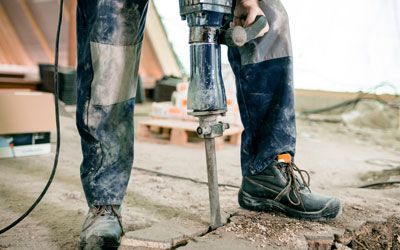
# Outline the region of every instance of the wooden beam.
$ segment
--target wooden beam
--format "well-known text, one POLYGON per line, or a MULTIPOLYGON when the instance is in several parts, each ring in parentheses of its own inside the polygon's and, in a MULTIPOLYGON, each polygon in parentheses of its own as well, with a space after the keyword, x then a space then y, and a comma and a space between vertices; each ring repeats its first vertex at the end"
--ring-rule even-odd
POLYGON ((163 70, 164 75, 172 75, 180 77, 182 74, 178 63, 177 58, 174 53, 172 46, 169 41, 167 35, 160 17, 154 4, 153 0, 149 0, 149 8, 146 20, 146 28, 149 39, 152 45, 157 56, 159 62, 163 70))
POLYGON ((31 10, 27 1, 28 0, 20 0, 19 2, 22 10, 25 15, 30 23, 32 27, 34 33, 47 57, 49 62, 53 64, 54 58, 54 53, 49 45, 45 36, 34 16, 31 10))
POLYGON ((0 45, 0 63, 8 64, 27 65, 31 66, 35 64, 29 56, 16 32, 14 27, 9 19, 9 18, 1 3, 0 4, 0 38, 1 36, 0 45))
POLYGON ((76 67, 77 53, 77 46, 76 25, 76 16, 77 0, 70 0, 68 8, 69 20, 69 27, 68 54, 68 66, 72 67, 76 67))

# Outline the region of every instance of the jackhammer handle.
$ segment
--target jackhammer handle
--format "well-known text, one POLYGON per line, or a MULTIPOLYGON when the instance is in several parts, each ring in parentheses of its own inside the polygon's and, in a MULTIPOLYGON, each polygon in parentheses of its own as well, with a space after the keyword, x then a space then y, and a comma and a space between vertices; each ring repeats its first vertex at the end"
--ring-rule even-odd
POLYGON ((224 35, 224 42, 227 46, 234 47, 241 47, 250 41, 255 39, 260 32, 266 27, 268 23, 266 17, 261 15, 256 17, 255 22, 246 28, 239 26, 234 27, 227 30, 224 35))

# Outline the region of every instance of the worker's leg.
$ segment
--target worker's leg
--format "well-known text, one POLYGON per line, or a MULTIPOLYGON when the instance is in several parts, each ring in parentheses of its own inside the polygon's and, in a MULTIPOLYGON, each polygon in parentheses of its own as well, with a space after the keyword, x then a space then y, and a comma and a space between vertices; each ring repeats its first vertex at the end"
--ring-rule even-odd
POLYGON ((110 0, 106 1, 94 0, 79 0, 77 13, 78 53, 77 83, 78 87, 77 120, 77 125, 81 138, 83 161, 81 165, 81 180, 89 206, 108 205, 120 205, 124 197, 130 176, 133 159, 133 142, 134 138, 133 125, 133 113, 138 75, 139 61, 147 8, 148 0, 110 0))
POLYGON ((253 41, 238 49, 234 48, 229 48, 229 58, 236 77, 237 89, 237 94, 241 117, 245 129, 242 135, 241 162, 243 176, 252 175, 261 172, 274 161, 277 155, 287 152, 294 156, 296 139, 295 117, 293 93, 292 70, 292 54, 288 18, 284 8, 278 0, 270 1, 260 1, 260 6, 265 13, 270 25, 270 29, 266 35, 253 41))
POLYGON ((123 232, 120 211, 120 206, 125 194, 130 176, 133 160, 133 113, 138 75, 139 60, 148 0, 78 0, 77 18, 78 52, 77 84, 78 88, 77 117, 77 125, 81 138, 83 157, 81 168, 81 179, 85 194, 90 208, 80 234, 80 249, 115 249, 119 246, 123 232))
POLYGON ((333 197, 324 196, 312 193, 309 187, 309 176, 307 172, 298 168, 293 161, 295 150, 296 135, 292 75, 292 56, 288 20, 286 13, 279 0, 262 0, 260 5, 270 23, 270 30, 266 35, 238 49, 230 49, 229 53, 230 61, 236 77, 237 87, 237 93, 241 116, 245 130, 242 136, 241 163, 243 174, 242 183, 238 198, 239 204, 244 208, 259 211, 278 211, 293 217, 315 220, 335 218, 341 213, 341 205, 339 200, 333 197))

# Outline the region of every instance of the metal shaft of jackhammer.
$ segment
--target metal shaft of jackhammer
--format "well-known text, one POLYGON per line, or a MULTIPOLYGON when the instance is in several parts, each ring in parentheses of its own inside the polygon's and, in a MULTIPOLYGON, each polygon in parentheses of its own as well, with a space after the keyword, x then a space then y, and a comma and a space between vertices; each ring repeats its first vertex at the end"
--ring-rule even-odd
POLYGON ((215 143, 215 139, 205 139, 206 159, 207 163, 208 183, 209 192, 210 210, 210 216, 211 222, 210 220, 211 226, 210 224, 211 229, 215 229, 223 225, 221 216, 221 212, 219 198, 218 186, 217 165, 216 158, 215 143))
POLYGON ((217 169, 215 146, 215 137, 222 136, 225 128, 225 124, 218 122, 217 117, 226 113, 227 107, 225 92, 221 71, 221 61, 220 30, 232 12, 232 8, 233 4, 232 0, 179 0, 181 17, 186 20, 190 29, 189 41, 190 45, 191 69, 187 108, 193 116, 199 117, 200 125, 197 132, 200 137, 205 139, 210 207, 210 223, 211 229, 215 229, 223 225, 221 215, 219 200, 217 169))

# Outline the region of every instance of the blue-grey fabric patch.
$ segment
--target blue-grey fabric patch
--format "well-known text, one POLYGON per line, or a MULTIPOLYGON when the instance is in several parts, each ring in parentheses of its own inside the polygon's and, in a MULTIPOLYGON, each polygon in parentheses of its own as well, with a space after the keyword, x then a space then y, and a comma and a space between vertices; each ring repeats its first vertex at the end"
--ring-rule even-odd
POLYGON ((92 60, 92 66, 94 75, 92 80, 90 105, 110 105, 128 100, 135 97, 136 93, 140 55, 141 43, 130 46, 125 46, 104 44, 92 42, 90 44, 92 60))

